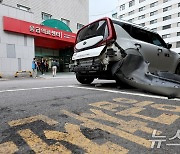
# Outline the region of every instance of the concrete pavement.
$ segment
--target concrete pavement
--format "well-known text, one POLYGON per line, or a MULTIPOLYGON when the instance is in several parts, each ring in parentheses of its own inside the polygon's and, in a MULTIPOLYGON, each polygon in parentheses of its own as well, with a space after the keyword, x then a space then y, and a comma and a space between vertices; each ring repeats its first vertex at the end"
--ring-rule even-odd
POLYGON ((39 73, 38 74, 38 78, 51 79, 66 78, 75 78, 75 76, 74 72, 58 72, 56 76, 53 77, 52 73, 50 72, 45 72, 44 75, 43 75, 39 73))
MULTIPOLYGON (((52 72, 45 72, 43 76, 40 71, 39 73, 38 71, 38 75, 37 79, 41 78, 46 79, 51 79, 66 78, 75 78, 75 76, 74 72, 57 72, 57 75, 54 77, 53 78, 52 72)), ((2 78, 0 78, 0 81, 15 80, 30 79, 35 79, 31 77, 30 78, 29 74, 25 73, 21 73, 20 75, 19 73, 17 77, 11 76, 2 76, 2 78)))

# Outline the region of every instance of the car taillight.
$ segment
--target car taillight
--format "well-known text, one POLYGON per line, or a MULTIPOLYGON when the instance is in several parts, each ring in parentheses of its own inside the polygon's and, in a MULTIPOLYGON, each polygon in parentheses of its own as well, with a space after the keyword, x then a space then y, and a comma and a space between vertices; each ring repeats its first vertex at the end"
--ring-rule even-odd
POLYGON ((106 39, 97 44, 97 46, 107 45, 108 46, 112 45, 116 40, 116 36, 117 38, 116 34, 112 21, 110 18, 106 18, 107 22, 109 35, 108 36, 106 39))

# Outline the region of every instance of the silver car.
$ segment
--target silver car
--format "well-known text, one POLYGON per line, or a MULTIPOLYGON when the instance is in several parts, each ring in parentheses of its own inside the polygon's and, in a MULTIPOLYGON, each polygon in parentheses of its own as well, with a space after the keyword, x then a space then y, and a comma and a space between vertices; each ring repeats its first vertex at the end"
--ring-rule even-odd
POLYGON ((150 72, 162 71, 166 71, 178 74, 180 74, 180 55, 175 52, 170 50, 170 49, 172 45, 164 42, 164 41, 159 35, 159 34, 148 29, 134 24, 123 21, 115 21, 114 19, 113 23, 117 36, 117 41, 120 46, 124 49, 135 47, 139 48, 139 52, 143 55, 145 61, 149 62, 149 68, 150 72))
POLYGON ((77 35, 74 53, 72 59, 74 63, 70 69, 76 73, 76 77, 79 82, 83 84, 88 84, 93 82, 94 78, 105 79, 115 79, 113 73, 113 68, 116 63, 122 60, 125 54, 133 52, 136 50, 141 54, 143 58, 148 64, 148 68, 151 73, 155 73, 159 71, 164 71, 173 73, 180 74, 180 55, 170 50, 172 45, 165 43, 163 39, 157 33, 150 30, 146 28, 124 21, 116 20, 112 20, 109 18, 103 18, 91 23, 80 29, 77 35))

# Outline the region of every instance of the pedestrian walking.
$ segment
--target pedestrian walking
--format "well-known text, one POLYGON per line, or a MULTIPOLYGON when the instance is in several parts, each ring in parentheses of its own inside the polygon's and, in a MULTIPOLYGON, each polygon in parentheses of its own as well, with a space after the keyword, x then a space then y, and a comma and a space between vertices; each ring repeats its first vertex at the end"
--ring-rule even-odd
POLYGON ((58 64, 57 61, 53 60, 51 65, 52 67, 52 72, 54 78, 56 76, 57 68, 58 64))
POLYGON ((45 62, 43 58, 41 58, 40 67, 40 68, 42 75, 44 75, 45 67, 45 62))
POLYGON ((48 72, 49 65, 47 60, 46 58, 45 65, 45 71, 48 72))
POLYGON ((32 74, 33 78, 37 78, 37 70, 38 66, 37 63, 36 58, 33 58, 32 64, 32 68, 33 72, 32 74))

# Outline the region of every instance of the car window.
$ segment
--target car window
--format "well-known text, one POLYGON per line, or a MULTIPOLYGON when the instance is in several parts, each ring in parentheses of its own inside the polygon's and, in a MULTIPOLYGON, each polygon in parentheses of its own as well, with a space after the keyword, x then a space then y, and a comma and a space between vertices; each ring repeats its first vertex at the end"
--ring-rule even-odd
POLYGON ((131 34, 131 25, 121 23, 120 25, 130 36, 131 34))
POLYGON ((149 33, 146 31, 142 29, 140 29, 136 27, 132 26, 131 35, 133 38, 143 41, 148 43, 152 43, 150 37, 149 38, 149 33))
POLYGON ((163 39, 157 34, 155 34, 151 33, 151 37, 152 41, 153 44, 161 47, 167 48, 167 46, 163 39))
POLYGON ((118 22, 114 22, 117 24, 121 26, 130 36, 134 38, 148 43, 152 43, 150 39, 149 38, 149 33, 148 35, 147 31, 144 30, 131 25, 126 23, 118 22))
POLYGON ((132 37, 141 41, 142 41, 153 44, 154 45, 156 45, 162 47, 167 48, 167 46, 163 39, 157 34, 146 30, 140 28, 126 23, 118 22, 115 21, 113 22, 119 25, 132 37))
POLYGON ((89 25, 81 30, 78 34, 77 39, 77 43, 84 40, 97 36, 103 36, 104 41, 108 36, 109 35, 108 30, 107 21, 105 20, 100 20, 102 21, 98 21, 89 25))

